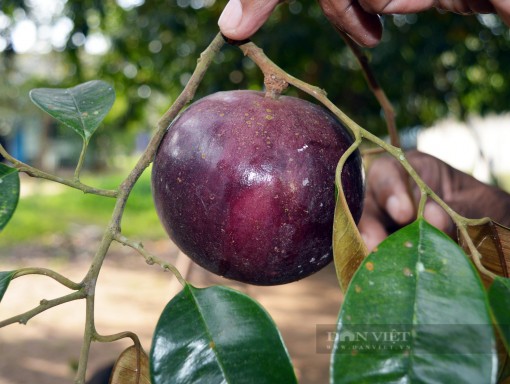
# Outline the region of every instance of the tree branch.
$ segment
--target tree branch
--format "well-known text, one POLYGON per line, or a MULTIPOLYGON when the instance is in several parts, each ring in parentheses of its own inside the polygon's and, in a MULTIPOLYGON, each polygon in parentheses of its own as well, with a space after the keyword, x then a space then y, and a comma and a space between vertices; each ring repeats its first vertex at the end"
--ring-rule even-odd
POLYGON ((184 106, 192 100, 197 89, 211 63, 216 55, 224 44, 224 38, 218 33, 208 47, 201 53, 200 57, 197 61, 197 65, 193 73, 185 87, 181 93, 172 105, 164 114, 158 122, 157 129, 151 139, 146 149, 129 175, 120 186, 118 203, 115 208, 112 222, 115 232, 120 232, 120 223, 127 198, 134 185, 143 172, 152 162, 161 141, 169 126, 184 106))
POLYGON ((395 112, 393 107, 382 87, 380 85, 376 77, 369 64, 368 58, 364 51, 343 31, 338 30, 340 35, 353 53, 357 60, 361 68, 368 85, 370 89, 378 101, 383 110, 390 139, 391 144, 396 147, 400 147, 400 139, 397 130, 395 118, 395 112))
POLYGON ((195 69, 190 79, 184 89, 173 104, 159 121, 155 132, 144 152, 133 169, 120 185, 111 219, 89 269, 82 283, 87 290, 86 307, 86 320, 84 334, 84 339, 81 350, 78 369, 75 378, 75 384, 85 384, 85 377, 91 343, 97 333, 95 329, 94 309, 95 286, 102 265, 112 241, 120 236, 121 230, 120 225, 127 200, 131 191, 143 172, 152 162, 158 147, 170 123, 187 103, 193 99, 195 92, 214 58, 224 44, 221 34, 218 34, 200 56, 195 69))
POLYGON ((49 309, 54 307, 68 302, 85 298, 87 294, 82 290, 80 290, 56 299, 48 300, 41 300, 40 305, 26 312, 19 315, 14 316, 8 319, 4 320, 0 322, 0 328, 15 323, 26 324, 30 319, 43 312, 49 309))
POLYGON ((160 266, 164 271, 168 271, 172 272, 182 286, 185 286, 186 280, 182 276, 175 266, 162 260, 156 256, 146 251, 142 243, 140 242, 135 242, 130 240, 126 237, 122 235, 118 234, 114 237, 116 241, 124 245, 132 248, 145 258, 147 264, 151 265, 156 264, 160 266))
POLYGON ((82 285, 74 282, 62 275, 52 270, 45 268, 34 268, 28 267, 30 268, 25 268, 17 270, 14 274, 12 278, 16 278, 28 275, 34 275, 32 274, 47 276, 55 280, 61 284, 73 290, 80 290, 82 287, 82 285))
POLYGON ((115 198, 117 195, 117 191, 111 190, 105 190, 92 187, 84 184, 77 180, 71 180, 47 173, 43 171, 22 162, 16 159, 9 154, 0 143, 0 154, 6 159, 20 172, 26 173, 29 176, 47 180, 62 184, 81 191, 87 194, 92 194, 107 197, 115 198))

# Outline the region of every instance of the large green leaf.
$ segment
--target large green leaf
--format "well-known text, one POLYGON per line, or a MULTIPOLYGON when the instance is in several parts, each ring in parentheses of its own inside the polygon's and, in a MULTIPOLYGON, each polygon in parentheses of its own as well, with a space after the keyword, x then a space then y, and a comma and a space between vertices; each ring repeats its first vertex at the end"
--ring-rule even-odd
POLYGON ((506 348, 510 351, 510 279, 500 277, 496 277, 489 289, 488 294, 491 307, 498 328, 506 348))
POLYGON ((30 97, 33 102, 43 110, 78 133, 87 142, 111 108, 115 99, 115 93, 111 85, 102 81, 94 80, 67 89, 53 88, 43 88, 33 89, 30 93, 30 97))
POLYGON ((0 231, 4 228, 12 216, 17 206, 20 192, 20 185, 19 174, 17 170, 4 164, 0 163, 0 231))
POLYGON ((12 278, 16 271, 0 271, 0 301, 1 301, 5 293, 12 278))
POLYGON ((457 244, 444 234, 426 222, 420 219, 389 237, 372 253, 364 261, 352 280, 346 295, 339 318, 332 358, 331 381, 337 383, 474 383, 486 384, 494 382, 497 369, 495 354, 495 338, 483 286, 471 263, 457 244))
POLYGON ((154 335, 150 357, 151 375, 153 384, 206 383, 254 383, 259 384, 296 383, 295 375, 287 352, 280 335, 272 320, 261 306, 245 295, 229 288, 217 286, 201 289, 188 285, 168 303, 159 320, 154 335))

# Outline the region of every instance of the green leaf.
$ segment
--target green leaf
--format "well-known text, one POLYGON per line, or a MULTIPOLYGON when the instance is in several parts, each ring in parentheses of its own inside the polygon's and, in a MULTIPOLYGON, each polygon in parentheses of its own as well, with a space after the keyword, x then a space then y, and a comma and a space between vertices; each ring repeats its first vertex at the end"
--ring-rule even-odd
POLYGON ((19 174, 17 170, 4 164, 0 163, 0 231, 4 228, 12 216, 18 204, 20 191, 20 185, 19 174))
POLYGON ((0 303, 5 293, 12 278, 16 271, 0 271, 0 303))
POLYGON ((115 99, 115 93, 111 85, 102 81, 94 80, 67 89, 55 88, 43 88, 33 89, 30 93, 30 98, 36 105, 56 119, 71 128, 81 136, 84 141, 88 142, 90 138, 111 108, 115 99))
POLYGON ((280 335, 271 318, 260 305, 247 296, 230 288, 217 286, 201 289, 186 284, 186 287, 168 303, 159 320, 154 334, 150 358, 152 382, 156 384, 171 383, 260 383, 297 383, 296 378, 287 352, 280 335))
POLYGON ((489 289, 488 294, 490 305, 498 328, 507 351, 510 351, 510 279, 500 277, 496 277, 489 289))
POLYGON ((420 219, 390 236, 372 253, 364 261, 352 280, 346 295, 339 318, 332 358, 331 381, 335 383, 416 383, 478 383, 485 384, 494 382, 497 369, 495 354, 495 338, 484 290, 480 280, 471 263, 458 245, 444 234, 426 222, 420 219))

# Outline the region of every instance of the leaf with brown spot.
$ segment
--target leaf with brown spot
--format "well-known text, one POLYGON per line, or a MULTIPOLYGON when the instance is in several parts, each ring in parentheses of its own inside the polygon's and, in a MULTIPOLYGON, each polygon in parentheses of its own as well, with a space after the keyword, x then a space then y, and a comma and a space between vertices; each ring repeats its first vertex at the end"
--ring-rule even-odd
POLYGON ((368 251, 349 209, 343 191, 341 184, 337 182, 336 185, 338 194, 335 208, 333 230, 333 249, 334 261, 338 279, 342 290, 346 290, 354 274, 368 254, 368 251))
POLYGON ((85 142, 89 142, 91 136, 96 130, 110 110, 115 100, 115 91, 111 85, 99 80, 93 80, 78 85, 71 88, 39 88, 31 90, 29 95, 32 102, 44 111, 73 130, 82 137, 85 142))
MULTIPOLYGON (((489 219, 487 222, 477 225, 471 225, 467 227, 467 231, 475 246, 482 256, 481 262, 488 270, 502 277, 510 277, 510 229, 489 219)), ((459 235, 459 243, 469 256, 470 252, 465 240, 459 235)), ((485 286, 488 287, 493 281, 485 275, 481 276, 485 286)))
POLYGON ((142 348, 134 345, 124 350, 119 357, 116 362, 113 369, 110 381, 110 384, 150 384, 149 364, 147 355, 142 348))
POLYGON ((485 290, 472 264, 460 247, 446 235, 422 219, 397 231, 384 240, 364 261, 354 276, 345 296, 338 320, 333 347, 330 372, 331 382, 337 384, 350 383, 494 383, 495 373, 497 368, 494 332, 485 290))

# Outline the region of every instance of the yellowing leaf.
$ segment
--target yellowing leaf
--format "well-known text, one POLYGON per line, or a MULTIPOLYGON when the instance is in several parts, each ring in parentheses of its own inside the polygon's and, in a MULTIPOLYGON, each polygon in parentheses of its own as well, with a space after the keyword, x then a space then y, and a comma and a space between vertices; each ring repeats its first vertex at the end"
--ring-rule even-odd
POLYGON ((338 195, 335 208, 333 230, 333 249, 334 261, 337 275, 342 291, 346 290, 354 274, 368 253, 366 246, 361 236, 347 204, 344 194, 341 182, 341 171, 349 150, 342 157, 337 168, 336 177, 335 181, 338 195))
POLYGON ((150 384, 150 378, 148 357, 142 348, 133 345, 129 347, 121 353, 114 366, 110 380, 110 384, 150 384))

